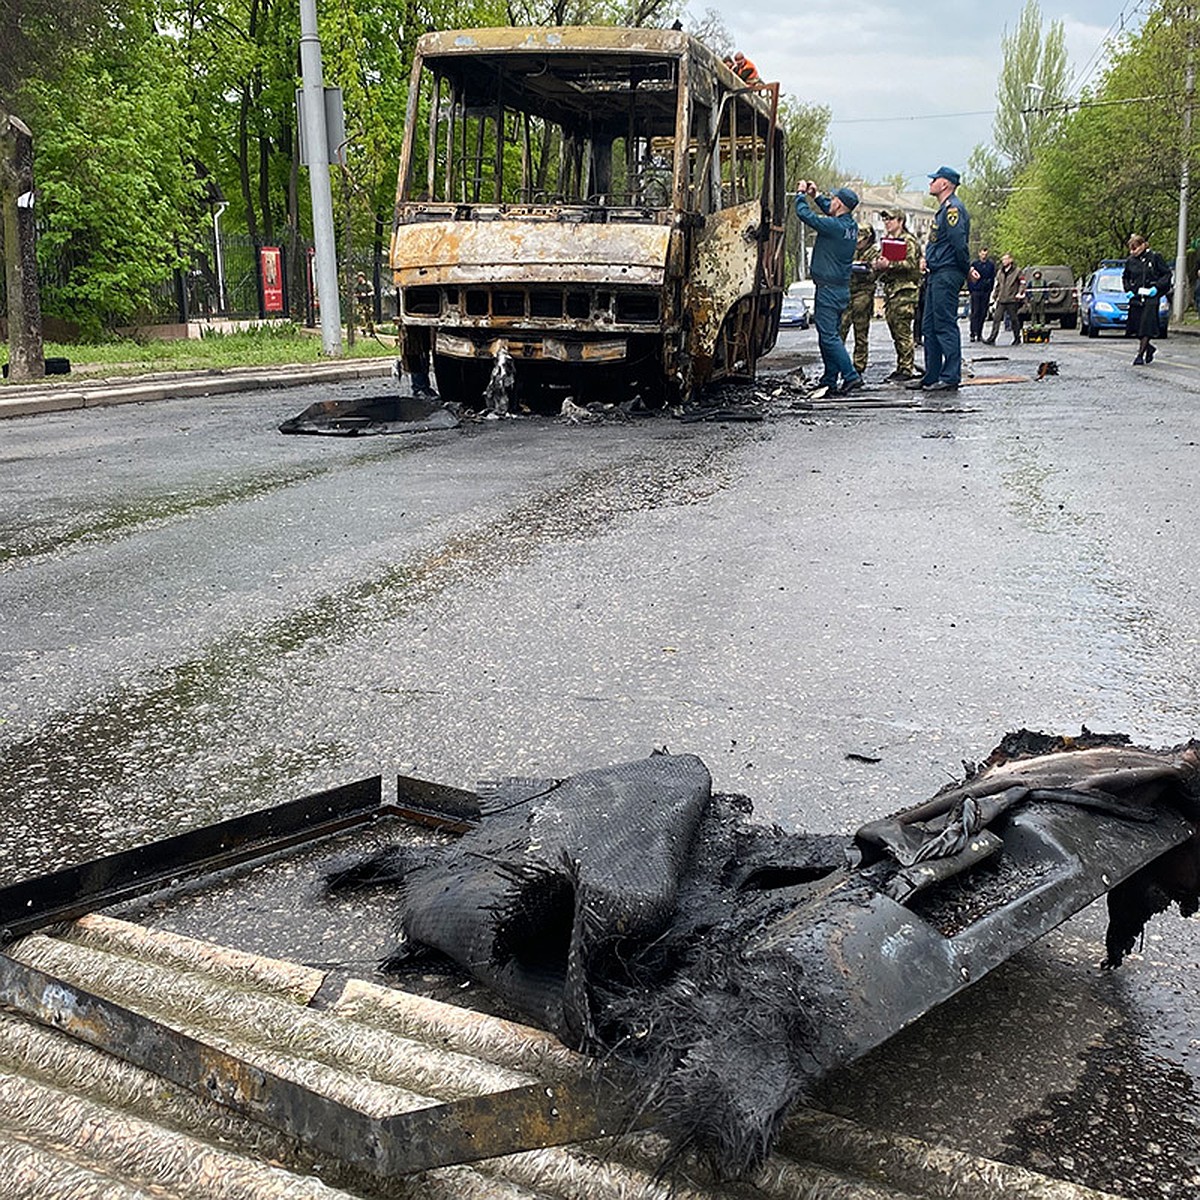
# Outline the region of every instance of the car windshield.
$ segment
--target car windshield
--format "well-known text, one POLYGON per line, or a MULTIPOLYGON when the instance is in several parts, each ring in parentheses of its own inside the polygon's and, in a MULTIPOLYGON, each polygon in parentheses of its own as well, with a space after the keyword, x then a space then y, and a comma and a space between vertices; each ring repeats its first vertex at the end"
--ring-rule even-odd
POLYGON ((1113 292, 1124 292, 1123 275, 1122 271, 1104 271, 1096 274, 1094 286, 1094 291, 1113 292))

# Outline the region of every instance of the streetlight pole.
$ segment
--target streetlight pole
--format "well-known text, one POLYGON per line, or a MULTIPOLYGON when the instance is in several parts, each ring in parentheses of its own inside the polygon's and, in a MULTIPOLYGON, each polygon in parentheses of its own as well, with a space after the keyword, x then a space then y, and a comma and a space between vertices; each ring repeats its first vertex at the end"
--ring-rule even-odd
POLYGON ((315 251, 313 264, 320 307, 320 320, 323 351, 327 356, 336 357, 342 355, 340 304, 332 200, 329 173, 329 155, 321 51, 317 22, 316 0, 300 0, 301 33, 300 46, 303 93, 303 118, 308 151, 315 251))
POLYGON ((1189 291, 1187 275, 1187 236, 1190 182, 1190 160, 1192 149, 1192 123, 1195 81, 1194 58, 1193 10, 1191 5, 1183 5, 1180 11, 1186 26, 1187 50, 1185 77, 1185 94, 1181 143, 1180 194, 1177 233, 1172 316, 1177 321, 1182 319, 1186 308, 1189 291))

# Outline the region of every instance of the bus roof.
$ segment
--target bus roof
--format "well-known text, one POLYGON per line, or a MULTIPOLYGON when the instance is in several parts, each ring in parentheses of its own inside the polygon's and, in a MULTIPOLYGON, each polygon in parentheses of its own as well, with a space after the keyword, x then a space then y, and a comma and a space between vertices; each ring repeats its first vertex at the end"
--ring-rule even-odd
MULTIPOLYGON (((439 31, 424 34, 417 41, 417 52, 423 60, 468 59, 495 54, 546 58, 560 53, 566 59, 600 53, 615 58, 687 59, 715 73, 710 78, 722 78, 727 91, 747 90, 745 85, 706 44, 686 32, 644 27, 602 26, 514 27, 505 26, 439 31)), ((771 112, 771 103, 763 92, 750 91, 746 98, 764 116, 771 112)))
POLYGON ((608 50, 681 57, 690 44, 709 50, 685 32, 643 27, 591 26, 519 27, 505 26, 431 32, 420 37, 416 48, 425 57, 465 53, 523 51, 553 52, 557 51, 608 50))

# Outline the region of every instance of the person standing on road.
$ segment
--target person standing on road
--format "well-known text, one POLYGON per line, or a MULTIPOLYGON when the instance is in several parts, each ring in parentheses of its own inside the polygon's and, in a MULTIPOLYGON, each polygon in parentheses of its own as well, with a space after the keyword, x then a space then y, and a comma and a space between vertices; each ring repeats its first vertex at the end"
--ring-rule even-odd
POLYGON ((1031 328, 1044 328, 1046 324, 1046 305, 1049 294, 1049 286, 1044 279, 1041 269, 1033 269, 1030 279, 1026 283, 1026 294, 1029 311, 1031 328))
POLYGON ((374 334, 373 304, 374 298, 374 290, 363 271, 359 271, 356 276, 355 291, 355 297, 360 327, 369 333, 374 334))
POLYGON ((849 303, 849 280, 859 232, 852 211, 858 204, 858 195, 848 187, 839 188, 830 196, 819 195, 815 182, 803 179, 798 183, 795 205, 798 218, 817 233, 811 256, 810 274, 815 284, 814 321, 824 370, 813 397, 833 394, 850 395, 863 387, 861 376, 855 369, 840 335, 841 318, 849 303))
POLYGON ((1021 319, 1018 312, 1025 296, 1024 280, 1011 255, 1006 253, 1002 256, 995 282, 995 310, 990 335, 982 340, 986 344, 994 346, 998 332, 1003 325, 1007 314, 1010 321, 1013 335, 1012 345, 1020 344, 1021 319))
POLYGON ((930 177, 929 192, 940 202, 925 252, 927 275, 922 337, 924 346, 925 368, 923 378, 908 385, 931 391, 956 391, 960 385, 962 360, 961 337, 958 325, 958 298, 969 269, 969 213, 955 193, 960 181, 959 172, 947 166, 941 166, 930 177))
POLYGON ((860 377, 866 369, 869 353, 869 327, 873 314, 877 277, 872 267, 877 254, 875 232, 871 225, 860 226, 849 282, 850 295, 849 304, 842 317, 840 331, 844 343, 850 330, 854 330, 853 366, 860 377))
POLYGON ((907 229, 903 213, 883 211, 881 215, 887 239, 905 242, 904 258, 889 259, 881 252, 871 264, 884 283, 885 314, 897 358, 896 369, 886 378, 904 382, 914 377, 914 317, 922 275, 920 246, 915 236, 907 229))
POLYGON ((1124 287, 1129 296, 1127 333, 1140 339, 1139 346, 1133 365, 1143 365, 1152 363, 1156 350, 1150 339, 1159 336, 1159 298, 1171 289, 1172 273, 1162 255, 1150 248, 1147 240, 1143 235, 1135 233, 1128 239, 1129 256, 1126 260, 1123 277, 1124 287))
POLYGON ((987 314, 996 272, 996 264, 989 256, 989 248, 985 246, 980 248, 978 258, 971 263, 968 275, 968 289, 970 296, 970 341, 974 342, 982 340, 982 330, 987 314))

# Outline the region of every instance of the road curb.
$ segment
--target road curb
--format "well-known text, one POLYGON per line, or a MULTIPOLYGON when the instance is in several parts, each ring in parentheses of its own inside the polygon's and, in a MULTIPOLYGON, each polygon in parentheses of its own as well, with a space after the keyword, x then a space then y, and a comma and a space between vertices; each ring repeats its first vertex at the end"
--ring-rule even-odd
POLYGON ((0 419, 131 403, 298 386, 320 382, 333 382, 391 376, 394 359, 358 359, 352 362, 320 363, 267 368, 168 373, 91 381, 68 386, 36 385, 4 385, 0 390, 0 419))

